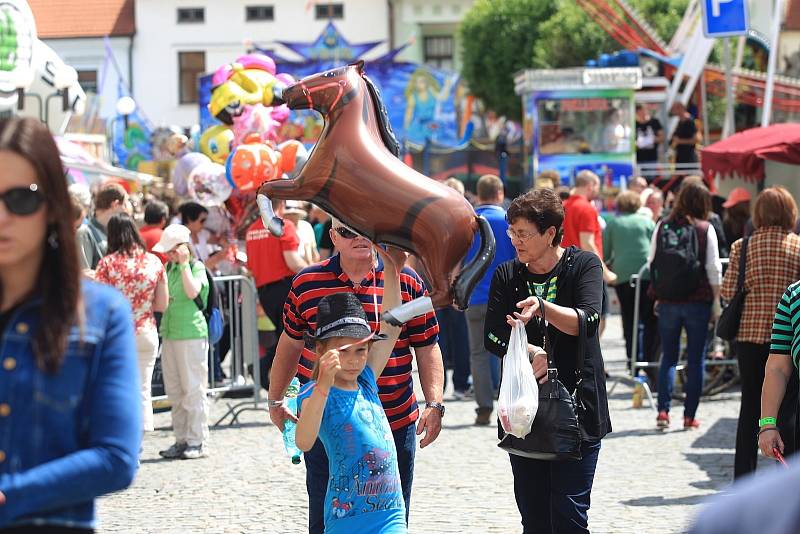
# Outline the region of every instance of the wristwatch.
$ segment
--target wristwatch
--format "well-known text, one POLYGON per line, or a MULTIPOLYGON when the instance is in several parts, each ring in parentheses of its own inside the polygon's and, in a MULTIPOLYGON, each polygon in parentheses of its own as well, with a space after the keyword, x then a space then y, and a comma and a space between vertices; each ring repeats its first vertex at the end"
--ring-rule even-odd
POLYGON ((434 402, 426 402, 425 407, 428 408, 432 408, 438 410, 440 414, 440 417, 444 418, 445 412, 445 407, 442 403, 434 402))

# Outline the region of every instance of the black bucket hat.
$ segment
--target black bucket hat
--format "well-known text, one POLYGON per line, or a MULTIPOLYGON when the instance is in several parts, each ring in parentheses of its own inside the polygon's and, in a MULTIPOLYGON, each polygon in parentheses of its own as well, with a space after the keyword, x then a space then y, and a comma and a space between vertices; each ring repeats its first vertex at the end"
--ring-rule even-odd
MULTIPOLYGON (((372 331, 362 304, 356 295, 350 292, 340 292, 324 296, 318 303, 316 319, 317 328, 313 334, 305 334, 310 341, 320 341, 332 337, 350 337, 362 339, 370 335, 372 331)), ((375 334, 371 340, 382 340, 388 337, 384 334, 375 334)))

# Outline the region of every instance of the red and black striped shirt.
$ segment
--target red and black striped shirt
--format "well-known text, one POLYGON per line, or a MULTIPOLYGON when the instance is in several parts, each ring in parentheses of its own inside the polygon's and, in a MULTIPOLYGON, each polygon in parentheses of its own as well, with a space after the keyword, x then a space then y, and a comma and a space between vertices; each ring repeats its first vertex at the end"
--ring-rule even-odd
MULTIPOLYGON (((377 295, 377 303, 380 308, 383 294, 383 265, 380 261, 375 271, 375 282, 371 272, 357 287, 342 270, 338 254, 321 263, 307 267, 296 275, 284 307, 283 318, 286 335, 302 341, 304 332, 314 333, 316 326, 317 304, 322 297, 337 292, 350 291, 357 295, 362 303, 372 329, 377 330, 379 326, 373 295, 377 295)), ((417 403, 413 388, 411 347, 423 347, 435 343, 438 338, 439 327, 434 312, 414 318, 404 325, 394 349, 382 374, 378 379, 379 396, 393 431, 414 423, 418 417, 417 403)), ((423 282, 417 273, 407 267, 402 270, 400 278, 401 300, 407 302, 428 294, 423 282)), ((313 346, 306 343, 298 365, 297 376, 302 384, 309 382, 316 357, 313 346)))

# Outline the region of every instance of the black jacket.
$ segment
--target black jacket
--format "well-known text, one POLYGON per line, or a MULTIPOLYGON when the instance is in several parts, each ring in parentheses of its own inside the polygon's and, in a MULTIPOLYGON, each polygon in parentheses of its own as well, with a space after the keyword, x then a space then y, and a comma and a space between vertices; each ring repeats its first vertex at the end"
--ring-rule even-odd
MULTIPOLYGON (((604 370, 598 332, 603 289, 602 268, 599 258, 592 253, 569 247, 565 251, 558 267, 557 290, 554 303, 564 307, 579 308, 585 311, 587 318, 587 338, 585 346, 583 378, 580 391, 585 410, 579 422, 585 440, 599 440, 611 430, 604 370)), ((506 353, 511 330, 506 321, 506 315, 518 310, 515 304, 529 296, 527 282, 531 276, 525 265, 515 259, 501 264, 496 270, 492 280, 485 322, 484 339, 486 349, 502 358, 506 353)), ((571 393, 575 390, 578 337, 563 333, 550 324, 548 332, 560 380, 571 393)), ((526 328, 529 343, 542 347, 543 335, 539 322, 533 318, 526 328)))

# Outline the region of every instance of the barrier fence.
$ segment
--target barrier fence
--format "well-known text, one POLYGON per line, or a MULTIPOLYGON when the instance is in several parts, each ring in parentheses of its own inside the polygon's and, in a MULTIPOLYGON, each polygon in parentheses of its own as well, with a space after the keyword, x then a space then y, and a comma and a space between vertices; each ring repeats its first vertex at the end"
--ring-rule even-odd
MULTIPOLYGON (((622 375, 614 377, 614 381, 608 393, 611 394, 619 382, 624 382, 630 385, 641 384, 650 406, 653 410, 657 411, 650 386, 646 380, 641 382, 637 380, 640 370, 651 368, 659 369, 661 362, 638 361, 639 343, 640 302, 643 277, 649 273, 649 267, 646 263, 639 270, 637 274, 632 277, 629 283, 635 288, 634 309, 632 324, 632 334, 631 353, 627 355, 629 376, 622 375)), ((725 359, 704 359, 704 368, 715 366, 738 366, 737 359, 727 358, 725 359)), ((729 262, 728 258, 721 258, 724 272, 729 262)), ((682 370, 686 365, 679 360, 676 371, 682 370)), ((717 326, 714 325, 714 332, 717 326)))
MULTIPOLYGON (((208 356, 209 380, 208 395, 216 399, 223 397, 245 397, 249 399, 228 406, 228 410, 213 426, 217 426, 230 416, 232 424, 236 422, 240 413, 247 410, 259 410, 262 403, 259 362, 259 347, 256 312, 257 294, 256 287, 250 278, 240 275, 214 277, 213 281, 218 292, 220 310, 225 320, 225 327, 223 335, 219 343, 209 346, 208 356), (216 358, 223 359, 228 373, 228 379, 218 380, 214 371, 216 358)), ((153 403, 155 408, 166 408, 168 398, 164 393, 160 370, 160 348, 159 359, 153 379, 153 403)))

